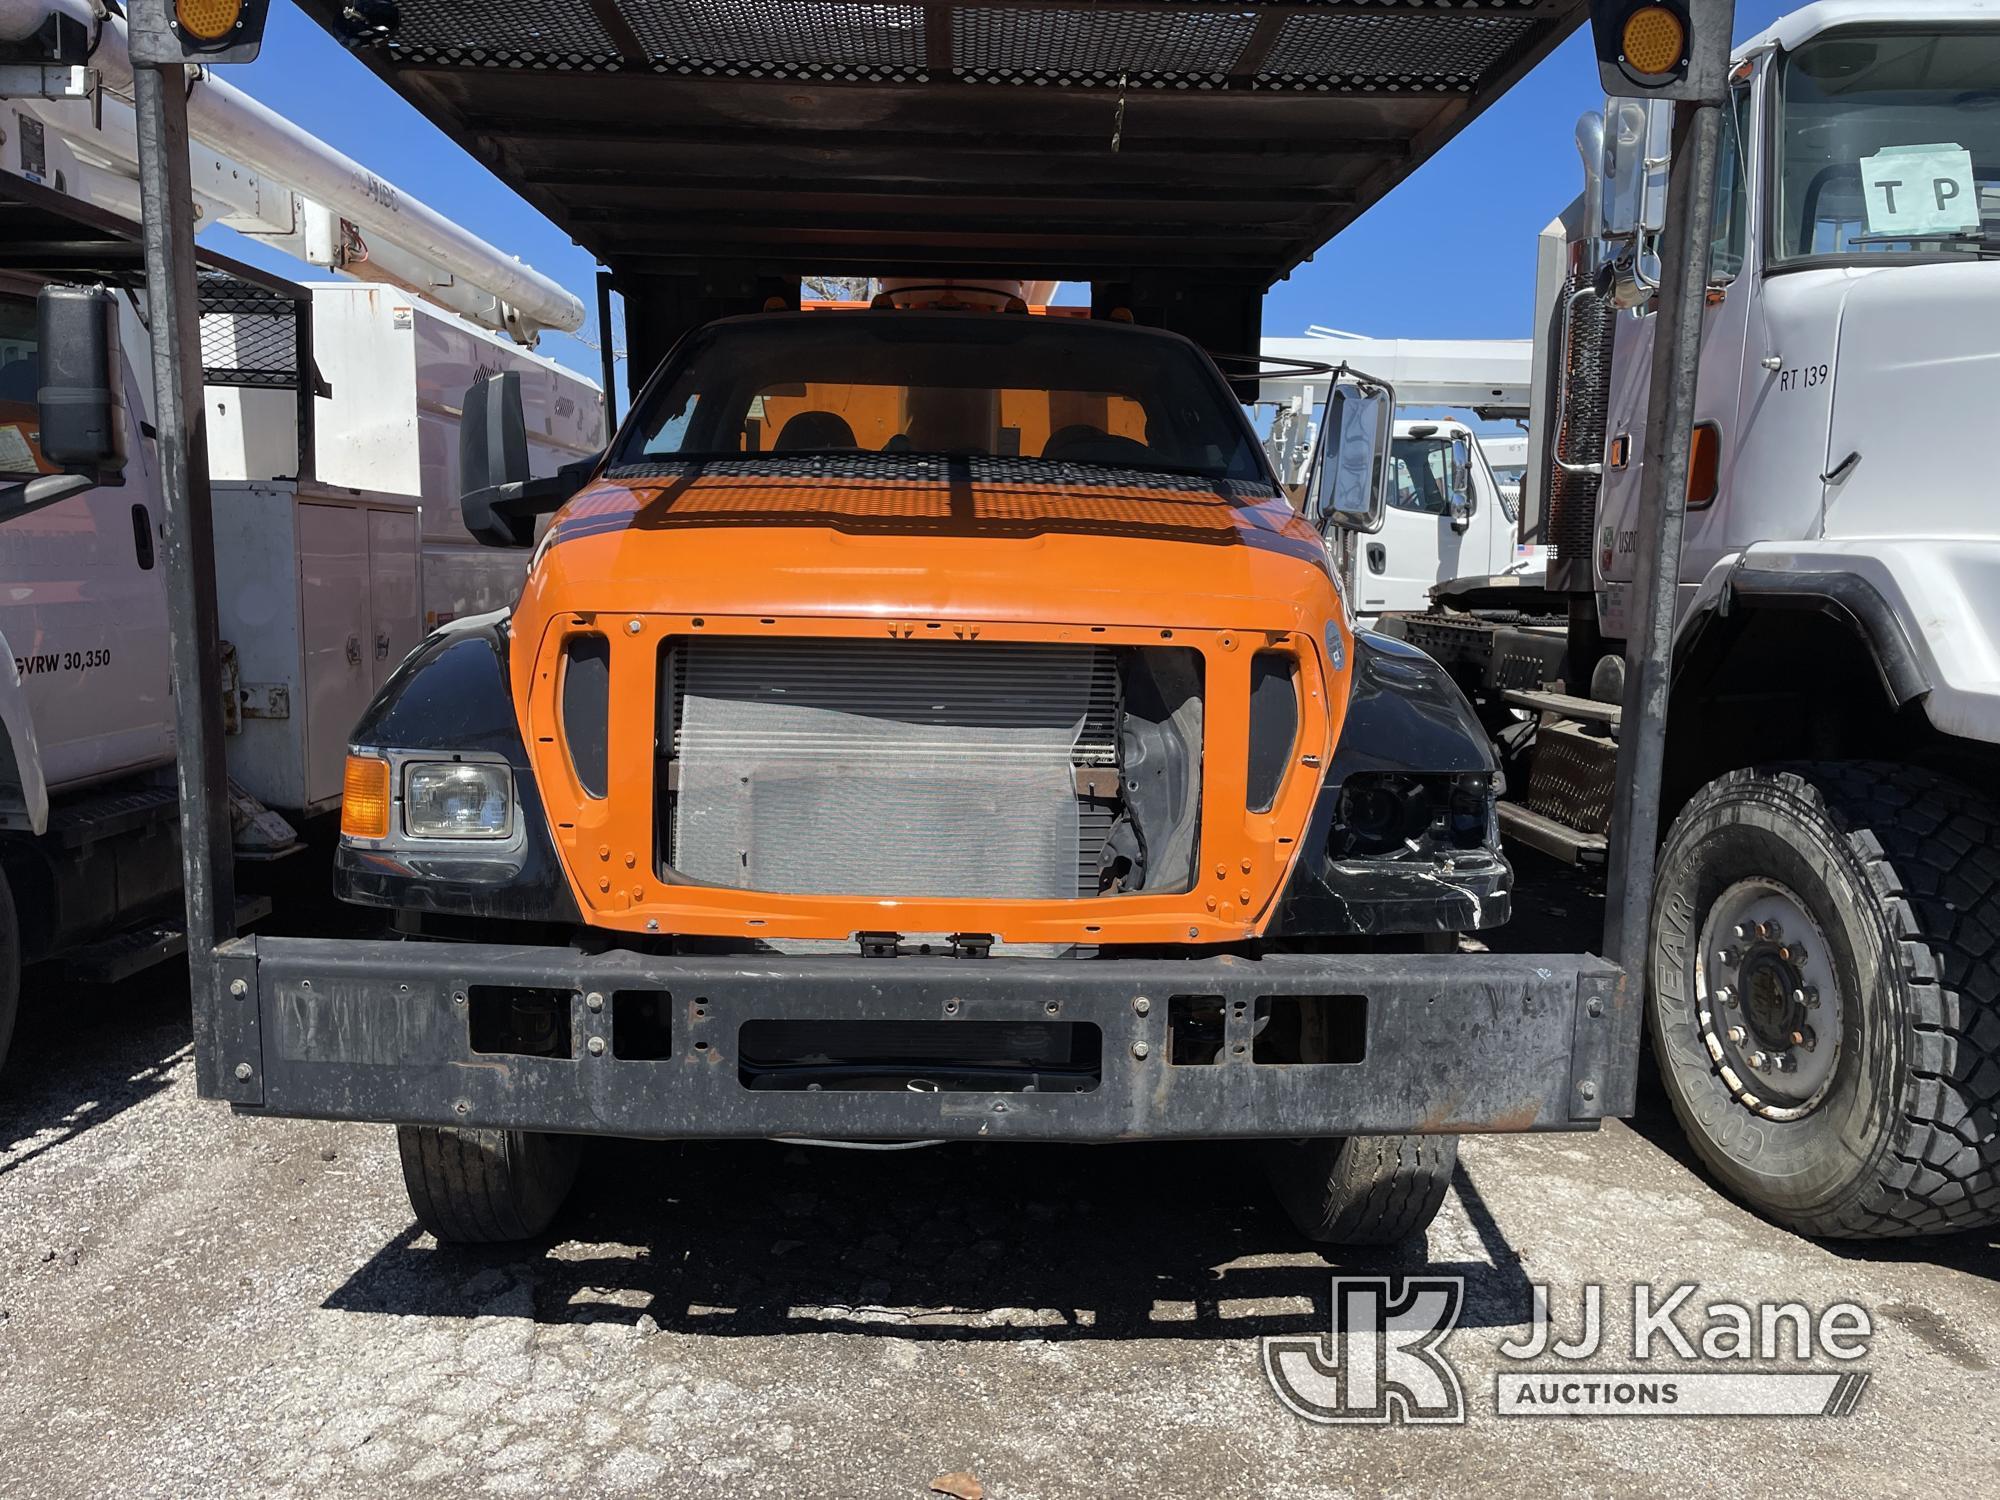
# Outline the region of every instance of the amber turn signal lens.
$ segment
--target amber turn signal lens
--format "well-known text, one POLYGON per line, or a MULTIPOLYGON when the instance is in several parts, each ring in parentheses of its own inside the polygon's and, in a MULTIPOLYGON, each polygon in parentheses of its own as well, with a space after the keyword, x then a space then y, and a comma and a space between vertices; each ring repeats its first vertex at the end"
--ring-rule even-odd
POLYGON ((1721 432, 1715 424, 1705 423, 1694 428, 1692 439, 1688 477, 1687 508, 1698 509, 1711 504, 1719 492, 1719 474, 1721 454, 1721 432))
POLYGON ((1658 4, 1635 10, 1625 21, 1621 39, 1624 62, 1634 73, 1651 77, 1665 74, 1678 67, 1683 54, 1686 37, 1683 21, 1674 11, 1658 4))
POLYGON ((174 11, 180 30, 202 42, 212 42, 221 38, 237 25, 243 8, 242 0, 175 0, 174 11))
POLYGON ((348 755, 345 764, 340 832, 346 837, 375 840, 389 836, 391 815, 390 770, 387 760, 370 756, 348 755))

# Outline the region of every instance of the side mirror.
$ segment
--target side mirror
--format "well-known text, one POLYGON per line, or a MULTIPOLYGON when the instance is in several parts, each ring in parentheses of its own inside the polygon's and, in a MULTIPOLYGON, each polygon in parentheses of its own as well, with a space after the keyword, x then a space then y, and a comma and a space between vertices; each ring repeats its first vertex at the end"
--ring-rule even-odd
POLYGON ((1673 103, 1663 98, 1607 99, 1603 127, 1602 236, 1593 247, 1592 270, 1608 265, 1612 268, 1612 302, 1622 309, 1643 308, 1650 303, 1660 280, 1659 237, 1665 223, 1667 180, 1670 161, 1673 103))
POLYGON ((1310 517, 1323 532, 1329 525, 1370 534, 1381 529, 1387 508, 1395 405, 1393 389, 1387 384, 1343 367, 1328 399, 1322 423, 1311 494, 1310 517))
POLYGON ((1608 99, 1602 127, 1604 157, 1602 207, 1604 233, 1615 240, 1658 234, 1664 226, 1673 112, 1672 101, 1657 98, 1639 99, 1608 99))
POLYGON ((554 475, 536 478, 531 474, 519 372, 509 371, 480 377, 467 392, 461 407, 459 442, 461 515, 468 530, 482 545, 521 548, 533 545, 536 517, 555 512, 585 485, 596 466, 598 455, 561 467, 554 475))
POLYGON ((123 402, 123 375, 116 296, 108 287, 51 284, 37 294, 36 446, 41 462, 57 471, 0 487, 0 521, 18 517, 97 487, 122 485, 126 455, 126 414, 123 402))

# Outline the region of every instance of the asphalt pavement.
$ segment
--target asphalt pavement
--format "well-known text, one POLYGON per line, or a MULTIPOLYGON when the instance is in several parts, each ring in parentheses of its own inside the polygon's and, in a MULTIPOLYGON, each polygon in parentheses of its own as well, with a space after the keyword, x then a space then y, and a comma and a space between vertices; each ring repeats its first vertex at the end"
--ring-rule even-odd
MULTIPOLYGON (((1637 1121, 1589 1135, 1469 1139, 1446 1207, 1424 1243, 1388 1254, 1322 1254, 1300 1241, 1265 1196, 1251 1148, 1232 1146, 952 1146, 883 1154, 764 1144, 595 1144, 573 1201, 544 1242, 502 1252, 440 1249, 412 1225, 387 1127, 241 1119, 194 1096, 184 974, 164 970, 110 991, 31 989, 0 1094, 0 1495, 545 1496, 924 1496, 935 1477, 970 1472, 990 1497, 1451 1495, 1981 1495, 2000 1491, 2000 1243, 1993 1232, 1886 1246, 1815 1245, 1770 1226, 1722 1197, 1693 1169, 1652 1090, 1637 1121), (1463 1286, 1455 1325, 1436 1347, 1462 1394, 1456 1422, 1324 1423, 1295 1414, 1266 1373, 1271 1350, 1322 1350, 1320 1394, 1347 1389, 1325 1346, 1334 1277, 1427 1276, 1463 1286), (1700 1404, 1686 1376, 1745 1371, 1838 1378, 1847 1416, 1499 1415, 1496 1404, 1532 1372, 1531 1393, 1681 1382, 1679 1401, 1700 1404), (1779 1359, 1703 1353, 1719 1305, 1804 1304, 1812 1348, 1801 1362, 1785 1320, 1779 1359), (1588 1286, 1601 1288, 1603 1344, 1589 1359, 1509 1358, 1500 1345, 1529 1337, 1534 1284, 1547 1284, 1559 1336, 1575 1336, 1588 1286), (1655 1305, 1694 1282, 1675 1319, 1695 1358, 1656 1335, 1645 1361, 1631 1348, 1635 1287, 1655 1305), (1820 1315, 1851 1302, 1870 1331, 1823 1347, 1820 1315)), ((1510 947, 1586 943, 1597 912, 1588 883, 1540 870, 1510 947)))

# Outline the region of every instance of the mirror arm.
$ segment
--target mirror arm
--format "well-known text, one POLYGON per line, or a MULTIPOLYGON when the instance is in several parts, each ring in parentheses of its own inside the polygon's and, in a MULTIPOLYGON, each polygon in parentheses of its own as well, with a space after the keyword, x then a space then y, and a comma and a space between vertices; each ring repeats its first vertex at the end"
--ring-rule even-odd
POLYGON ((530 546, 531 538, 516 531, 515 523, 523 523, 531 533, 533 519, 556 512, 586 485, 605 455, 603 450, 562 466, 552 475, 498 484, 462 496, 461 507, 466 513, 482 512, 489 522, 501 522, 506 532, 473 523, 468 513, 468 527, 484 545, 530 546))
POLYGON ((0 524, 20 517, 99 487, 123 486, 122 470, 107 477, 86 473, 64 472, 41 475, 33 479, 0 486, 0 524))

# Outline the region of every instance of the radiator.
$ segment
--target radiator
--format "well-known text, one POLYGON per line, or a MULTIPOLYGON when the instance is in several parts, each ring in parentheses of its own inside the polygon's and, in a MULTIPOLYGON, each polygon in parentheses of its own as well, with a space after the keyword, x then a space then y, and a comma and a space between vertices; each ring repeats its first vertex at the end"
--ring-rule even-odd
POLYGON ((788 893, 971 898, 1070 898, 1095 889, 1096 855, 1109 825, 1105 813, 1077 795, 1077 768, 1116 765, 1119 679, 1111 653, 1099 647, 994 642, 711 638, 677 641, 668 675, 675 779, 669 856, 674 870, 696 883, 788 893))

